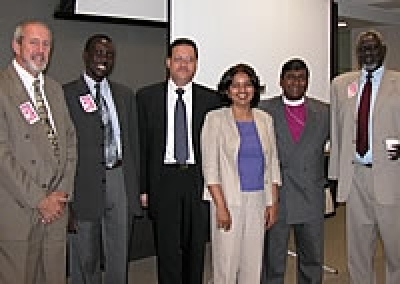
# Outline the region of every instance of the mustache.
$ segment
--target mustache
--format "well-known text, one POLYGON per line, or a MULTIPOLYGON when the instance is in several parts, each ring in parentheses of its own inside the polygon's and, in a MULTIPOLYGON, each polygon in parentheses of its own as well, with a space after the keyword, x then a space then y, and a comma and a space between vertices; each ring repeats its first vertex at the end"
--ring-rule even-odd
POLYGON ((46 59, 44 53, 36 53, 31 56, 31 60, 35 60, 38 59, 43 62, 45 62, 46 59))

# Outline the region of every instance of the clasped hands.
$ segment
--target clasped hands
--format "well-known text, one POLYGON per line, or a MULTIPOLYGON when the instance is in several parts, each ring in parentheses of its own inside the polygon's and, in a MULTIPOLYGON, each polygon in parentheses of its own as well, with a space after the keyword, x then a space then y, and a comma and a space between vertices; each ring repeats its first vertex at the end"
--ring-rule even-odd
POLYGON ((44 224, 48 224, 56 220, 61 217, 65 210, 66 205, 69 200, 69 197, 67 193, 60 191, 53 191, 44 198, 39 202, 38 209, 40 214, 41 220, 44 224))

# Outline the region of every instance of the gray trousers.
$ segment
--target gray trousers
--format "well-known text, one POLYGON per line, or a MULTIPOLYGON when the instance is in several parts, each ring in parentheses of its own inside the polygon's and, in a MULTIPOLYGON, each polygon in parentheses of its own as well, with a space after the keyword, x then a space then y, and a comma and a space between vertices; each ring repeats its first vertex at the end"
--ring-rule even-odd
POLYGON ((324 256, 324 220, 321 213, 321 217, 307 223, 295 224, 288 224, 280 217, 278 220, 266 234, 265 240, 264 257, 264 269, 261 283, 266 284, 283 284, 286 269, 288 245, 289 240, 290 230, 293 229, 296 252, 298 256, 297 273, 297 284, 318 284, 322 283, 323 272, 322 268, 324 256))
POLYGON ((77 234, 69 234, 70 273, 71 283, 76 284, 97 284, 102 283, 102 275, 100 266, 102 249, 104 256, 104 284, 127 284, 128 248, 130 225, 127 208, 127 204, 122 167, 106 171, 106 205, 104 210, 103 219, 96 221, 77 221, 77 234))

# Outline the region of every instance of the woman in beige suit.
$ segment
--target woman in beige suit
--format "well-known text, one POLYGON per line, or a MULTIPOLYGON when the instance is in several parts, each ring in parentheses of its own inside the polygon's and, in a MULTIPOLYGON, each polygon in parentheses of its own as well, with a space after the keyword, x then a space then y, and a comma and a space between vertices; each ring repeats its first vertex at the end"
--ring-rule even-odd
POLYGON ((218 86, 218 91, 228 106, 208 113, 206 117, 201 136, 203 167, 206 189, 204 195, 205 199, 211 200, 211 220, 213 268, 214 284, 229 284, 233 283, 246 284, 256 284, 260 283, 263 243, 265 230, 271 227, 276 220, 278 202, 277 197, 277 188, 281 181, 272 119, 267 113, 254 108, 260 100, 260 85, 258 77, 255 72, 249 65, 239 64, 230 68, 224 73, 218 86))

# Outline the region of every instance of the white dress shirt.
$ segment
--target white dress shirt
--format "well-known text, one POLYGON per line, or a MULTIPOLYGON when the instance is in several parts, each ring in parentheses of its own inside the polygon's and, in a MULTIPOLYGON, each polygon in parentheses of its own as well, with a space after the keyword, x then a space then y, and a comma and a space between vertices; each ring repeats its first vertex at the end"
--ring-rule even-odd
POLYGON ((176 162, 174 155, 174 117, 176 101, 178 98, 176 91, 176 89, 181 88, 185 91, 182 97, 185 104, 187 121, 188 139, 188 147, 189 153, 188 157, 187 164, 195 164, 195 160, 193 148, 192 129, 192 107, 193 101, 192 86, 192 82, 182 87, 178 87, 172 80, 169 80, 167 86, 167 122, 166 141, 166 145, 164 161, 165 164, 175 164, 176 162))
POLYGON ((34 88, 33 84, 36 79, 39 79, 40 83, 40 89, 42 93, 44 103, 46 107, 48 117, 51 125, 55 133, 57 133, 56 129, 49 104, 44 90, 44 77, 42 73, 39 73, 38 78, 33 77, 29 72, 28 72, 14 59, 12 63, 25 88, 33 105, 36 107, 36 101, 34 93, 34 88))
POLYGON ((110 86, 108 82, 105 78, 100 82, 95 81, 84 72, 84 79, 86 83, 89 88, 94 99, 96 95, 95 85, 98 83, 100 86, 100 92, 106 103, 111 117, 111 121, 113 130, 113 134, 115 135, 115 140, 117 143, 118 159, 122 159, 122 150, 121 137, 120 126, 117 111, 113 99, 110 86))

